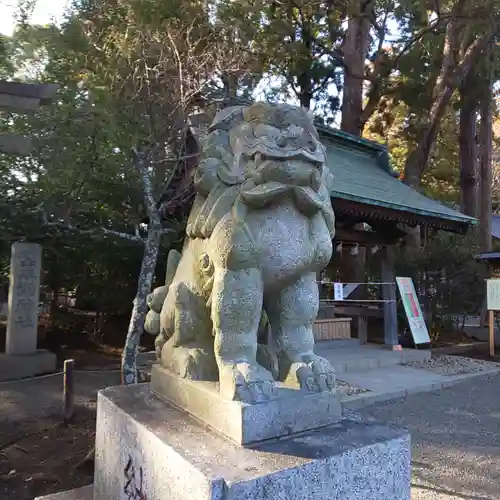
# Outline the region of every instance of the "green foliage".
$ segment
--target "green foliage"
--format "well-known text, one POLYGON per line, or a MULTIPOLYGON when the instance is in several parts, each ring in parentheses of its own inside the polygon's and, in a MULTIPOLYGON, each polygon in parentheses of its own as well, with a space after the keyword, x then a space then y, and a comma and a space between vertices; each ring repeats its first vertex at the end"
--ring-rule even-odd
POLYGON ((400 276, 408 276, 412 278, 426 315, 429 327, 433 334, 452 328, 460 329, 462 318, 466 315, 475 315, 479 313, 483 304, 485 289, 485 270, 484 265, 474 259, 479 250, 473 234, 465 236, 440 233, 430 237, 423 250, 403 251, 398 257, 396 263, 396 273, 400 276))
MULTIPOLYGON (((26 159, 0 155, 0 276, 5 276, 10 242, 22 237, 45 244, 45 283, 53 290, 78 288, 88 306, 110 311, 128 311, 133 296, 142 248, 110 236, 104 238, 105 231, 145 236, 151 211, 144 193, 143 178, 131 159, 130 149, 150 153, 147 170, 157 208, 172 199, 177 203, 182 181, 189 177, 185 163, 186 117, 204 103, 198 97, 208 87, 219 86, 228 94, 250 96, 260 83, 268 100, 288 98, 312 108, 327 124, 333 122, 339 109, 345 68, 351 63, 344 53, 349 18, 359 16, 360 2, 310 0, 288 1, 148 1, 74 0, 61 26, 31 26, 27 21, 26 4, 19 18, 23 21, 12 38, 0 37, 0 78, 58 83, 60 90, 54 104, 31 116, 8 113, 0 114, 0 130, 31 136, 36 144, 33 154, 26 159)), ((438 5, 420 0, 377 0, 369 3, 369 37, 365 73, 356 76, 367 85, 362 120, 366 137, 388 143, 393 164, 403 174, 409 154, 419 145, 421 134, 429 124, 440 76, 445 68, 444 47, 452 21, 457 28, 452 42, 457 57, 450 66, 454 72, 466 50, 498 21, 498 1, 451 0, 438 5)), ((437 317, 476 309, 467 281, 476 284, 480 271, 472 261, 474 244, 445 236, 432 238, 425 251, 402 263, 401 272, 409 273, 426 292, 439 284, 435 296, 428 299, 431 312, 437 317), (446 275, 443 282, 431 277, 440 270, 446 275)), ((460 201, 457 130, 460 101, 454 92, 437 123, 438 135, 421 182, 426 193, 449 203, 460 201)), ((471 91, 479 100, 485 91, 486 62, 483 53, 473 65, 471 91)), ((495 77, 500 67, 497 47, 492 55, 495 77)), ((163 222, 176 229, 182 228, 182 217, 163 222)), ((172 243, 164 240, 164 250, 172 243)))
MULTIPOLYGON (((458 206, 460 202, 459 181, 460 173, 459 168, 458 115, 452 108, 443 118, 433 155, 429 161, 429 165, 421 180, 423 192, 432 198, 458 206)), ((416 126, 408 121, 408 116, 410 112, 408 106, 402 101, 397 102, 388 98, 382 101, 379 108, 368 122, 365 130, 364 137, 379 142, 386 143, 389 149, 391 162, 394 168, 400 172, 402 180, 404 178, 405 163, 410 151, 417 145, 416 126)))

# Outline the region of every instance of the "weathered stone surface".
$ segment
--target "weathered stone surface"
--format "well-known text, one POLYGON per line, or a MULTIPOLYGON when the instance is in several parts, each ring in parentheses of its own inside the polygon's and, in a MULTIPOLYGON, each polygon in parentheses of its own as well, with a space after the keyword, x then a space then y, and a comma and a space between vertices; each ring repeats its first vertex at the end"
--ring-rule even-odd
POLYGON ((8 318, 6 338, 6 354, 15 355, 33 354, 36 350, 37 342, 38 309, 42 252, 41 246, 37 244, 19 242, 12 245, 11 254, 10 280, 8 310, 8 318))
POLYGON ((90 485, 85 487, 54 494, 49 495, 35 498, 35 500, 94 500, 93 491, 93 487, 94 486, 90 485))
POLYGON ((12 355, 0 354, 0 381, 15 380, 34 376, 55 371, 57 359, 55 354, 51 352, 43 350, 38 350, 32 354, 22 355, 12 355))
POLYGON ((96 468, 93 499, 121 499, 131 487, 149 500, 398 500, 410 500, 410 439, 406 431, 377 424, 349 421, 296 435, 243 448, 204 427, 185 413, 167 404, 153 395, 148 385, 109 388, 99 393, 96 444, 96 468))
POLYGON ((146 326, 149 332, 158 335, 156 343, 162 366, 183 377, 198 380, 219 380, 219 390, 224 398, 252 403, 272 400, 276 395, 276 379, 285 384, 312 392, 327 392, 335 388, 335 373, 329 362, 314 353, 313 323, 317 316, 319 300, 316 274, 327 265, 331 256, 335 222, 330 196, 331 175, 325 165, 325 153, 310 115, 304 109, 284 104, 276 105, 260 102, 247 107, 231 107, 218 112, 205 137, 200 138, 201 154, 194 181, 196 197, 188 222, 182 256, 172 252, 165 285, 151 293, 146 326), (276 349, 275 356, 258 356, 257 344, 264 317, 269 321, 276 349))
POLYGON ((211 427, 239 444, 245 444, 283 436, 340 422, 341 418, 341 403, 336 391, 331 392, 311 393, 283 387, 276 390, 278 396, 275 400, 254 404, 249 404, 222 398, 214 382, 193 381, 181 378, 158 365, 153 365, 151 377, 151 389, 164 399, 189 413, 211 427))

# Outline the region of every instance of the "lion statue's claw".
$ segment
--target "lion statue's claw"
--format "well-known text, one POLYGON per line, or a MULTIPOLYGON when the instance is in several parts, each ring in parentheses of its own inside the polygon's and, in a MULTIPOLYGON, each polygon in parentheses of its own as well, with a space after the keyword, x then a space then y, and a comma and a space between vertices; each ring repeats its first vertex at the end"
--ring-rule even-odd
POLYGON ((304 361, 292 363, 284 380, 285 385, 289 385, 293 387, 298 387, 309 392, 316 392, 333 391, 336 387, 336 378, 335 371, 331 364, 325 359, 316 355, 312 355, 307 357, 304 361))
POLYGON ((270 372, 258 365, 251 365, 247 363, 238 363, 231 365, 226 365, 221 368, 219 372, 220 382, 220 391, 222 396, 228 399, 235 400, 251 404, 265 402, 276 398, 276 387, 275 382, 270 372))

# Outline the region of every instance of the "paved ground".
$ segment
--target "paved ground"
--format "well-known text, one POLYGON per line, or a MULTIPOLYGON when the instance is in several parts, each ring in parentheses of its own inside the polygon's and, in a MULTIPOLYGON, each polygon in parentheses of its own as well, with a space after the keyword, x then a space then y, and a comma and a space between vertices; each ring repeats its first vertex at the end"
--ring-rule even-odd
POLYGON ((335 341, 317 343, 317 352, 329 360, 335 368, 339 380, 348 384, 349 388, 362 388, 369 391, 360 393, 354 392, 346 392, 342 399, 345 408, 356 410, 368 405, 407 396, 411 394, 436 390, 461 382, 465 379, 482 375, 477 370, 495 372, 499 372, 500 368, 498 364, 464 358, 445 356, 431 359, 431 352, 423 350, 405 349, 401 351, 391 351, 375 345, 352 345, 348 343, 343 347, 338 348, 335 341), (461 370, 456 369, 455 362, 445 364, 446 371, 442 373, 436 373, 434 369, 440 364, 439 360, 445 358, 457 361, 461 370), (422 363, 436 365, 432 370, 416 367, 422 363), (471 372, 467 374, 467 365, 473 365, 471 372), (401 366, 409 362, 411 366, 401 366))
MULTIPOLYGON (((477 377, 438 391, 409 395, 406 399, 372 405, 358 411, 363 417, 401 425, 408 428, 412 434, 413 454, 413 479, 412 500, 500 500, 500 374, 477 377)), ((62 380, 61 375, 32 381, 22 381, 0 385, 0 443, 5 442, 17 429, 19 421, 53 413, 60 408, 62 380)), ((83 406, 92 405, 98 388, 119 383, 119 373, 77 373, 77 403, 83 406)))
POLYGON ((407 427, 411 431, 413 455, 413 477, 412 500, 498 500, 500 496, 500 374, 473 378, 472 379, 439 391, 409 396, 405 399, 366 407, 359 411, 362 416, 407 427))

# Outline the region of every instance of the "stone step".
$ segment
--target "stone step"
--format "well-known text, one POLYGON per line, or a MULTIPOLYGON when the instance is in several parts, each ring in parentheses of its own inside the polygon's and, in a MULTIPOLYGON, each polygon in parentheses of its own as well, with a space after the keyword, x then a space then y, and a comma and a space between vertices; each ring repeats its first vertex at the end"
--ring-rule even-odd
POLYGON ((370 370, 381 367, 388 367, 402 365, 406 363, 418 361, 423 361, 431 357, 431 352, 422 350, 410 349, 404 349, 401 351, 392 351, 383 346, 363 345, 341 347, 337 347, 336 340, 331 341, 321 342, 316 345, 316 353, 324 357, 330 361, 336 370, 337 374, 348 372, 361 372, 370 370))
MULTIPOLYGON (((404 349, 401 351, 392 351, 382 346, 372 345, 360 345, 357 339, 344 339, 340 340, 323 341, 316 344, 315 350, 317 354, 323 356, 331 362, 338 374, 356 372, 363 372, 381 367, 386 367, 397 366, 412 362, 423 361, 431 357, 431 352, 422 350, 412 349, 404 349)), ((144 363, 139 368, 139 377, 140 381, 150 381, 151 368, 154 361, 152 353, 147 353, 149 358, 140 360, 144 363)))

